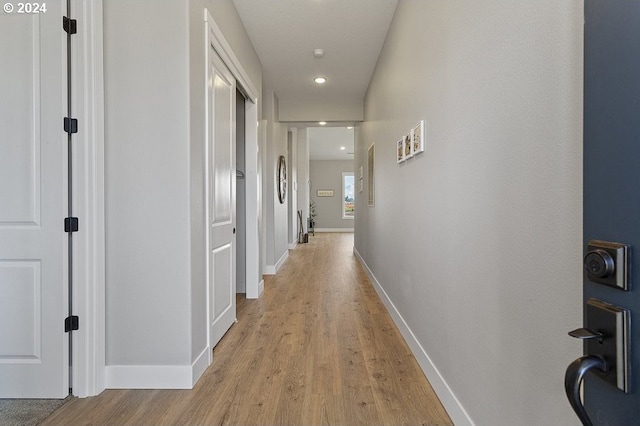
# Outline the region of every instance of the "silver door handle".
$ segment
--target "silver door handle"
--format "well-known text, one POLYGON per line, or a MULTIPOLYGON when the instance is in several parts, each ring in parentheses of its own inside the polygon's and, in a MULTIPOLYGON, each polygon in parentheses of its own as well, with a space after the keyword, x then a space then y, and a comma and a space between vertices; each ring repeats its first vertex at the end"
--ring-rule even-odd
POLYGON ((570 364, 567 369, 565 375, 565 391, 570 404, 581 421, 584 426, 594 426, 585 409, 580 397, 580 385, 585 375, 592 369, 597 369, 607 373, 609 367, 606 362, 601 356, 589 355, 577 359, 570 364))

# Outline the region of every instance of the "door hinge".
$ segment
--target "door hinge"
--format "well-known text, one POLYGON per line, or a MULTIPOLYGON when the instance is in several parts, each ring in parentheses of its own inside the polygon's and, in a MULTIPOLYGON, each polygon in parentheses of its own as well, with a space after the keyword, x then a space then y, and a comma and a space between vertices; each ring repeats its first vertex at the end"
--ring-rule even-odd
POLYGON ((64 117, 64 131, 67 133, 77 133, 78 131, 78 120, 73 118, 68 117, 64 117))
POLYGON ((65 232, 69 233, 70 232, 77 232, 79 228, 78 222, 78 218, 74 217, 69 217, 71 218, 65 218, 64 224, 64 228, 65 232))
POLYGON ((67 332, 79 330, 79 317, 77 316, 70 316, 65 319, 65 332, 67 332))
POLYGON ((63 29, 69 34, 76 34, 77 32, 77 20, 73 19, 71 19, 65 16, 64 18, 63 16, 63 29))

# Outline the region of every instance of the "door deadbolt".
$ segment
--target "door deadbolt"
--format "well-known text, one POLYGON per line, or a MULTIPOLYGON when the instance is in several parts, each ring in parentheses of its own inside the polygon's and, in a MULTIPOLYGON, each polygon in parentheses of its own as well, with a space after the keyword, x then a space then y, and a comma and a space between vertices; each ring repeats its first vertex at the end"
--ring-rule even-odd
POLYGON ((584 259, 584 268, 586 272, 587 279, 593 282, 618 288, 624 290, 628 290, 628 268, 629 246, 624 244, 595 240, 588 241, 587 250, 584 259))
POLYGON ((615 265, 614 260, 610 254, 604 250, 600 249, 596 249, 588 252, 585 257, 584 264, 585 268, 590 275, 599 278, 607 278, 612 276, 615 270, 615 265))

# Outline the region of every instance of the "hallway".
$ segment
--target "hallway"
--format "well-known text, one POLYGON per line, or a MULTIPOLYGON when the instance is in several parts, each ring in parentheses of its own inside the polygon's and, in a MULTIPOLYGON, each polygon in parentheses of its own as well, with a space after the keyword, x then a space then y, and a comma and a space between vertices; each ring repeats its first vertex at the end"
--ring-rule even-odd
POLYGON ((298 245, 277 275, 265 277, 265 294, 257 301, 238 297, 238 320, 215 349, 213 362, 193 390, 107 390, 97 397, 73 400, 48 418, 43 425, 287 425, 448 425, 452 424, 408 348, 353 254, 353 234, 317 234, 308 244, 298 245))

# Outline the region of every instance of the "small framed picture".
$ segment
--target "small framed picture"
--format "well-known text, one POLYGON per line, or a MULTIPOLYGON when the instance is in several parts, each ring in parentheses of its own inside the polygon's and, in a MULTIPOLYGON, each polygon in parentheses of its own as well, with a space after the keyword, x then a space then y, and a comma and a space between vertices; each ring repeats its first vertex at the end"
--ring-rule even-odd
POLYGON ((412 130, 412 134, 413 142, 412 151, 413 155, 424 152, 424 120, 421 120, 412 130))
POLYGON ((405 160, 404 151, 404 139, 402 139, 397 142, 397 163, 400 163, 404 161, 405 160))
POLYGON ((413 155, 413 151, 412 138, 411 131, 410 133, 405 135, 403 139, 404 143, 404 158, 407 159, 412 157, 413 155))
POLYGON ((372 144, 368 150, 368 206, 375 206, 375 144, 372 144))

